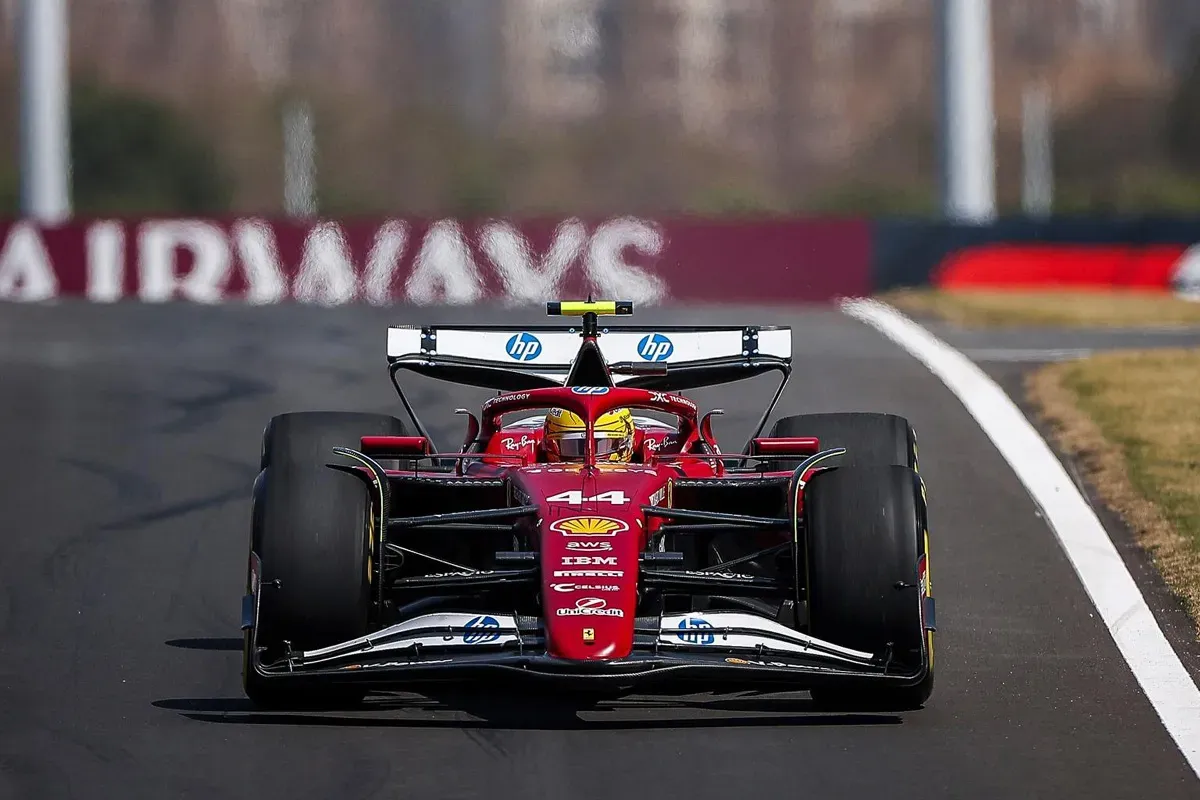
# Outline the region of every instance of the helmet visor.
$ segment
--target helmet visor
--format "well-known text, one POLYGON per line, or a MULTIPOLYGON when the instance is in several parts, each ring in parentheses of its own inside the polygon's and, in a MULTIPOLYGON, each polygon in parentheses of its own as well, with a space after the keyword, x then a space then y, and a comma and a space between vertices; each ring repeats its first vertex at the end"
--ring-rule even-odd
MULTIPOLYGON (((565 459, 583 459, 585 455, 585 447, 586 435, 581 434, 567 434, 558 440, 558 449, 561 457, 565 459)), ((598 458, 606 457, 620 450, 623 443, 624 437, 618 438, 596 436, 595 441, 595 450, 598 458)))
POLYGON ((598 437, 595 442, 596 448, 596 453, 598 457, 604 457, 610 455, 619 451, 624 441, 624 438, 598 437))
POLYGON ((561 457, 565 459, 583 459, 585 455, 585 437, 581 434, 563 436, 558 442, 558 449, 561 457))

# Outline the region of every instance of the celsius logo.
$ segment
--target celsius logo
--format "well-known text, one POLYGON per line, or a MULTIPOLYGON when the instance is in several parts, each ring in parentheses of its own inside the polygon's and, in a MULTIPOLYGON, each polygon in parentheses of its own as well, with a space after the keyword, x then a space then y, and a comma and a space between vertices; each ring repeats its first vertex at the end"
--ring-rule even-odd
POLYGON ((537 358, 542 352, 542 344, 537 337, 527 332, 522 332, 511 337, 508 341, 506 347, 507 354, 513 359, 519 361, 531 361, 537 358))
POLYGON ((640 341, 638 347, 638 353, 644 360, 657 362, 666 361, 673 353, 673 344, 669 338, 661 334, 656 333, 643 337, 640 341))

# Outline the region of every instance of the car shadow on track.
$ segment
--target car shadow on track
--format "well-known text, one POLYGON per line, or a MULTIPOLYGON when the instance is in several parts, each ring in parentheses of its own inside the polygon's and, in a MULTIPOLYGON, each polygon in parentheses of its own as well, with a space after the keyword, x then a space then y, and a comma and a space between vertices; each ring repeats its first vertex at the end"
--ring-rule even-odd
POLYGON ((169 640, 164 643, 172 647, 193 650, 216 651, 242 651, 244 641, 240 638, 218 637, 210 637, 208 638, 190 638, 169 640))
POLYGON ((756 695, 697 699, 640 696, 596 703, 581 703, 542 696, 489 695, 454 691, 430 696, 404 695, 373 696, 356 708, 316 712, 296 711, 276 712, 260 710, 243 698, 184 698, 155 701, 154 707, 176 711, 192 721, 227 724, 300 726, 538 730, 629 730, 713 728, 873 726, 902 724, 902 718, 895 714, 847 713, 818 713, 807 696, 756 695), (594 718, 610 714, 617 718, 594 718))

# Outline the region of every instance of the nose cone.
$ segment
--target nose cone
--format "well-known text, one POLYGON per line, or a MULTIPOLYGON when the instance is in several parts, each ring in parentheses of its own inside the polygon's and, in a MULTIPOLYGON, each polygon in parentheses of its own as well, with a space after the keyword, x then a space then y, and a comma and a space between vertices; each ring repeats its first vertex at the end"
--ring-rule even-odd
POLYGON ((559 657, 586 660, 625 657, 631 652, 637 599, 637 577, 641 545, 640 527, 616 515, 581 513, 551 521, 544 530, 542 544, 543 603, 548 652, 559 657))
POLYGON ((635 617, 637 609, 640 556, 646 541, 642 505, 658 505, 667 494, 668 473, 640 464, 606 465, 590 471, 568 464, 550 466, 536 465, 520 469, 514 489, 517 495, 542 507, 539 549, 541 564, 541 597, 547 652, 552 656, 577 660, 626 658, 632 651, 635 617))

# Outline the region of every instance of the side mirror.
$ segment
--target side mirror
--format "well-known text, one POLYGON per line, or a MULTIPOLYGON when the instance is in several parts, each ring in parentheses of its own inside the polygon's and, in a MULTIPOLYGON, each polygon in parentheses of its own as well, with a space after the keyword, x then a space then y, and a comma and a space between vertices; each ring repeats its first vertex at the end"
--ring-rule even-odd
POLYGON ((820 452, 820 443, 818 437, 781 437, 777 438, 757 438, 751 441, 750 456, 766 455, 783 456, 811 456, 820 452))
POLYGON ((702 417, 700 425, 700 434, 703 441, 719 454, 720 450, 714 434, 712 430, 712 418, 721 415, 725 413, 724 409, 713 409, 702 417))
POLYGON ((460 449, 460 453, 466 451, 468 447, 475 443, 479 433, 480 425, 478 418, 467 409, 463 408, 459 408, 454 411, 455 415, 464 415, 468 416, 468 429, 467 434, 460 449))
POLYGON ((432 454, 431 442, 425 436, 362 436, 360 450, 363 454, 376 458, 410 458, 414 456, 427 456, 432 454))

